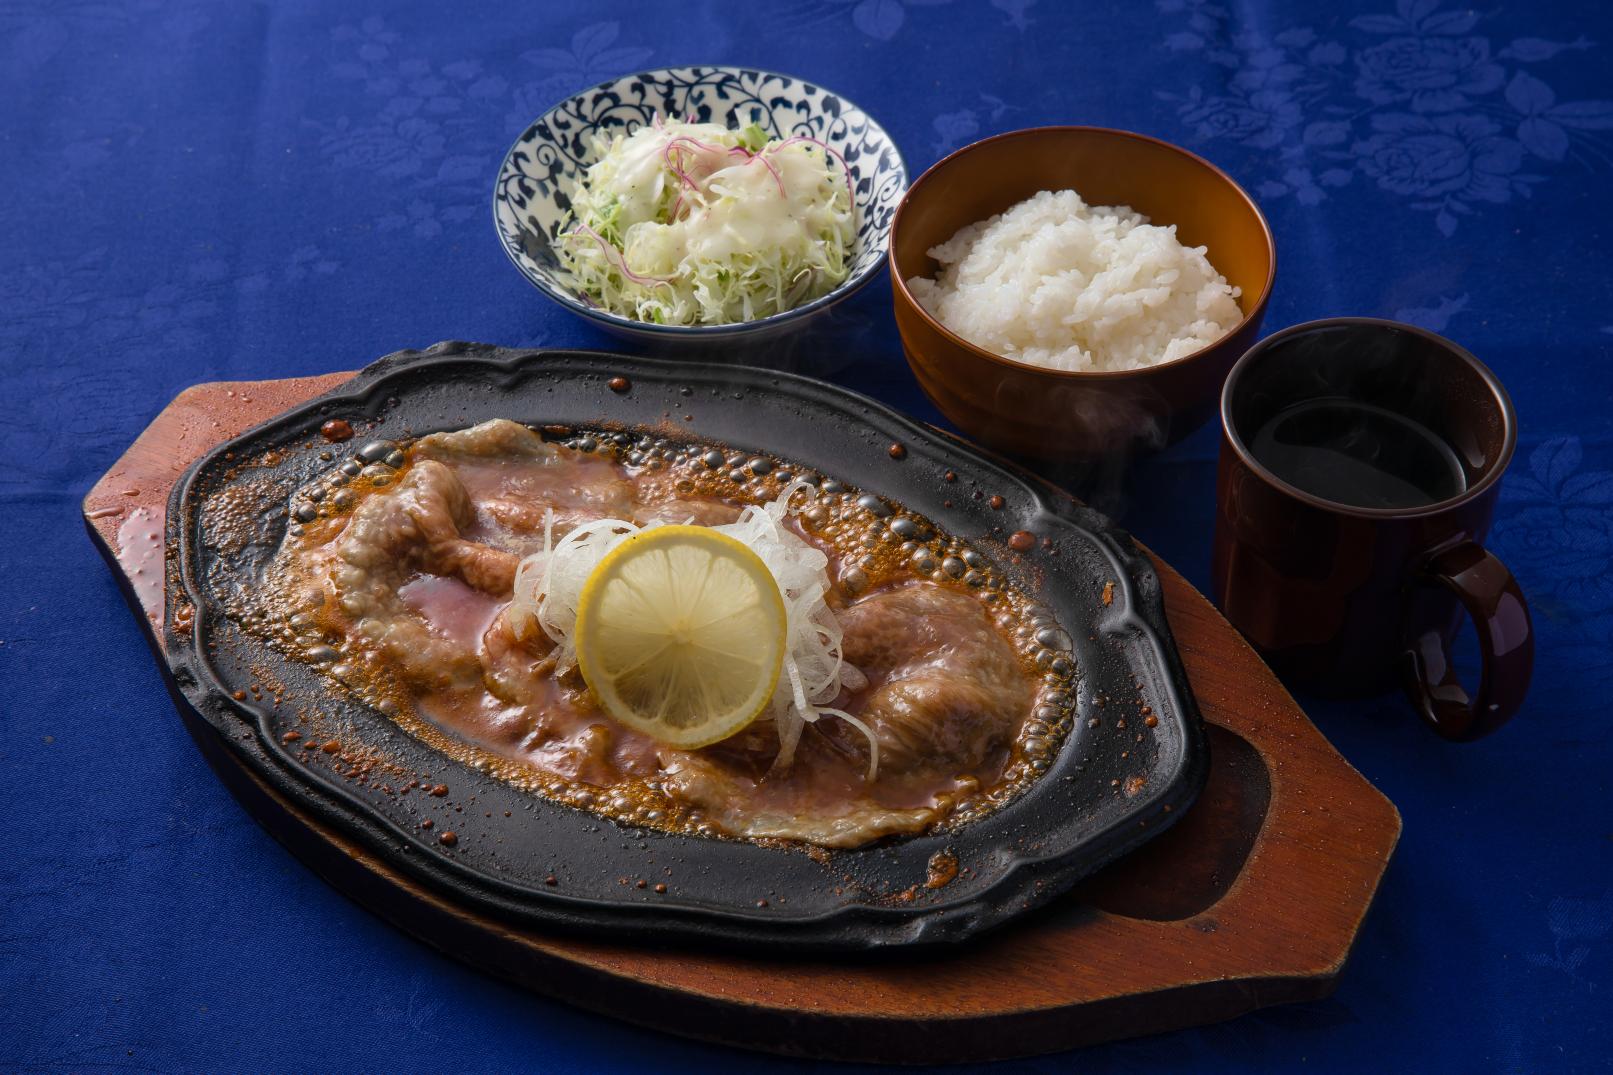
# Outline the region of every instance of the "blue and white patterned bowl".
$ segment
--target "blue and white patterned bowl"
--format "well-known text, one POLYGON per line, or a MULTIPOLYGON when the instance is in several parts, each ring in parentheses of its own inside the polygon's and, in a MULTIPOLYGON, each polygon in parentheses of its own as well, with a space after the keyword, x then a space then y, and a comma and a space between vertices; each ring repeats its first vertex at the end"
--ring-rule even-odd
POLYGON ((659 69, 628 75, 586 90, 555 105, 528 128, 505 156, 494 192, 494 217, 501 244, 516 267, 542 292, 580 316, 621 337, 656 348, 761 343, 797 329, 865 286, 883 266, 894 212, 908 185, 905 164, 888 134, 855 104, 828 90, 785 75, 743 68, 694 66, 659 69), (658 114, 738 127, 757 121, 772 137, 811 136, 839 151, 851 172, 858 226, 848 279, 832 292, 794 309, 750 322, 711 326, 671 326, 636 321, 591 307, 565 281, 551 243, 569 213, 568 194, 593 156, 592 137, 602 130, 636 131, 658 114))

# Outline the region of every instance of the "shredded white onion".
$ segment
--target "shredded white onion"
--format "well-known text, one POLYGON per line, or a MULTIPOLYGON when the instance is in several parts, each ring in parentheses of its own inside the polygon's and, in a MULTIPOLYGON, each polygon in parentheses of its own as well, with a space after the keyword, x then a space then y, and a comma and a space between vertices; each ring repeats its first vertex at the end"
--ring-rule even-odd
MULTIPOLYGON (((787 635, 783 670, 766 714, 777 726, 780 749, 770 772, 788 772, 805 725, 827 715, 842 719, 866 736, 870 744, 869 782, 877 778, 879 757, 878 740, 864 723, 846 712, 829 707, 843 689, 856 690, 867 686, 866 676, 842 661, 842 628, 824 600, 829 586, 826 555, 783 525, 795 494, 817 495, 814 486, 796 479, 765 505, 747 506, 735 522, 710 528, 745 543, 767 565, 780 589, 786 611, 787 635)), ((539 628, 559 647, 555 674, 566 674, 577 663, 573 633, 581 593, 590 574, 615 545, 630 535, 666 524, 656 521, 641 527, 621 519, 602 519, 579 526, 554 543, 552 510, 546 515, 544 548, 520 561, 508 616, 517 638, 531 638, 539 628)))

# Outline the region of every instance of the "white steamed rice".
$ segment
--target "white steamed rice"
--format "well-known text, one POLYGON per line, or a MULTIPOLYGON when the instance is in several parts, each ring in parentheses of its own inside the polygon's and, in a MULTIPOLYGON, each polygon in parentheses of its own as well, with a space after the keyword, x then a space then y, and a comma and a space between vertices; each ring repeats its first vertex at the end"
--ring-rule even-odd
POLYGON ((1074 190, 1040 192, 997 216, 964 228, 928 253, 942 265, 938 280, 915 277, 906 282, 916 301, 950 330, 980 347, 1016 361, 1064 371, 1118 371, 1155 365, 1185 356, 1221 338, 1241 321, 1238 294, 1206 259, 1206 247, 1187 248, 1176 239, 1175 226, 1158 227, 1126 206, 1088 206, 1074 190))

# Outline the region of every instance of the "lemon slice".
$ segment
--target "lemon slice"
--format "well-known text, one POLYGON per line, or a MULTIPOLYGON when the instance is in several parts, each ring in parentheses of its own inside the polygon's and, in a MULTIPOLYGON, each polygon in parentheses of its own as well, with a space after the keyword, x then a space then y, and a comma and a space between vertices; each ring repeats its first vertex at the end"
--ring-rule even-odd
POLYGON ((716 742, 748 726, 765 709, 777 685, 787 641, 787 617, 780 589, 765 563, 741 541, 703 526, 678 525, 651 528, 624 539, 595 566, 581 592, 574 632, 579 669, 610 717, 668 744, 689 750, 716 742))

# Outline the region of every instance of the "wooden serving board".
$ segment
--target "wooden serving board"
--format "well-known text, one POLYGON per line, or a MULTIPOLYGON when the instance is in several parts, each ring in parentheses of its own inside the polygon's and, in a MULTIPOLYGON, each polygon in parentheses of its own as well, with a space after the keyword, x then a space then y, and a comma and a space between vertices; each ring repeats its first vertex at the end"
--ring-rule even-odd
MULTIPOLYGON (((1172 829, 1030 917, 954 950, 823 961, 626 946, 526 930, 468 912, 385 865, 295 808, 252 775, 172 690, 191 733, 225 784, 275 837, 349 897, 451 956, 551 997, 658 1029, 755 1049, 825 1058, 906 1062, 958 1062, 1033 1054, 1226 1019, 1263 1006, 1319 998, 1331 993, 1399 837, 1397 810, 1331 747, 1255 653, 1198 592, 1158 558, 1168 617, 1209 732, 1213 763, 1204 793, 1172 829)), ((313 378, 198 385, 173 401, 84 499, 85 522, 118 575, 161 660, 163 514, 170 488, 183 470, 210 447, 353 376, 339 373, 313 378)))

